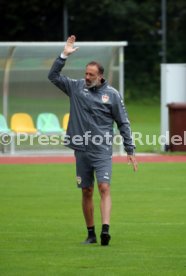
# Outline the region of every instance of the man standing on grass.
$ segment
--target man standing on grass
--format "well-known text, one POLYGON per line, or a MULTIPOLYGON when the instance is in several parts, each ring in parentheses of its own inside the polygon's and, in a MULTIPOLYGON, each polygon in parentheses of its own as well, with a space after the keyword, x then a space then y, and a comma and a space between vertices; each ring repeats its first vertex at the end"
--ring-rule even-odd
POLYGON ((108 245, 111 238, 109 231, 111 208, 111 203, 110 186, 112 166, 112 148, 113 126, 114 121, 116 122, 121 135, 123 139, 124 148, 127 153, 128 162, 132 164, 135 172, 137 169, 137 163, 134 154, 135 147, 132 140, 130 125, 124 105, 119 92, 109 85, 103 78, 104 69, 100 63, 93 61, 86 65, 85 78, 78 80, 71 79, 61 74, 60 73, 68 57, 78 49, 74 45, 76 38, 72 34, 67 40, 66 44, 63 51, 53 64, 48 76, 49 80, 70 97, 70 116, 66 138, 66 144, 75 151, 77 180, 77 184, 82 190, 82 208, 88 232, 88 236, 84 243, 89 244, 97 242, 94 220, 94 206, 93 202, 94 180, 94 172, 97 179, 99 192, 101 199, 100 206, 101 212, 102 228, 100 236, 101 240, 101 245, 108 245))

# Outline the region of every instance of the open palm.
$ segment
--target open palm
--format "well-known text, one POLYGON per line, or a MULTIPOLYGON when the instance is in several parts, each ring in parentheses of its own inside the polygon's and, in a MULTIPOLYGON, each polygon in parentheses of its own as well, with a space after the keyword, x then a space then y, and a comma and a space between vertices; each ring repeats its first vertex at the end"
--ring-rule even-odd
POLYGON ((68 37, 66 44, 64 48, 64 52, 63 53, 68 56, 69 55, 76 51, 78 48, 79 47, 74 47, 74 44, 76 40, 76 37, 74 35, 70 35, 72 36, 68 37))

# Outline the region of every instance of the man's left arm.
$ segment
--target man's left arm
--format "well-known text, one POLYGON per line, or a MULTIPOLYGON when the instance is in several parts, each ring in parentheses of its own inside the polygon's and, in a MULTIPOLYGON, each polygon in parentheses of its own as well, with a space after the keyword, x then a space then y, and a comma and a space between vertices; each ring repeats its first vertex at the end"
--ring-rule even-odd
POLYGON ((118 128, 123 139, 124 148, 127 153, 127 159, 129 165, 131 163, 133 166, 134 171, 137 171, 137 162, 135 156, 135 146, 133 142, 131 128, 130 123, 126 109, 122 99, 119 93, 118 94, 114 94, 114 99, 112 112, 114 120, 116 121, 118 128))

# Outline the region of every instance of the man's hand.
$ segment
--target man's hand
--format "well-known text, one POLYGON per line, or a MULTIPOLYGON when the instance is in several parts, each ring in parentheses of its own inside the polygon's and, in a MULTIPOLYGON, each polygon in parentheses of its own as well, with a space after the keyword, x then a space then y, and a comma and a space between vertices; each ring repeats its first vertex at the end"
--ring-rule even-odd
POLYGON ((136 159, 134 155, 127 155, 127 160, 128 164, 131 164, 131 162, 133 166, 133 170, 136 171, 138 170, 138 165, 136 159))
POLYGON ((64 48, 63 54, 66 56, 68 56, 77 50, 79 47, 75 47, 74 49, 74 44, 76 40, 76 37, 73 35, 72 35, 68 37, 66 44, 64 48))

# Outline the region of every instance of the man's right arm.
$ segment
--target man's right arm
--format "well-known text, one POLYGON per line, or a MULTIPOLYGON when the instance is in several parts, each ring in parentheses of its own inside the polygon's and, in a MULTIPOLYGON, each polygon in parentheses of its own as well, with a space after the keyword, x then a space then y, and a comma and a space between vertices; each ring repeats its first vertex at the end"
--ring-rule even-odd
POLYGON ((65 65, 65 61, 67 60, 60 58, 62 57, 58 57, 54 62, 50 70, 48 75, 48 79, 61 90, 66 94, 69 96, 71 95, 69 81, 70 83, 70 79, 69 78, 65 76, 60 74, 60 73, 62 69, 65 65))

